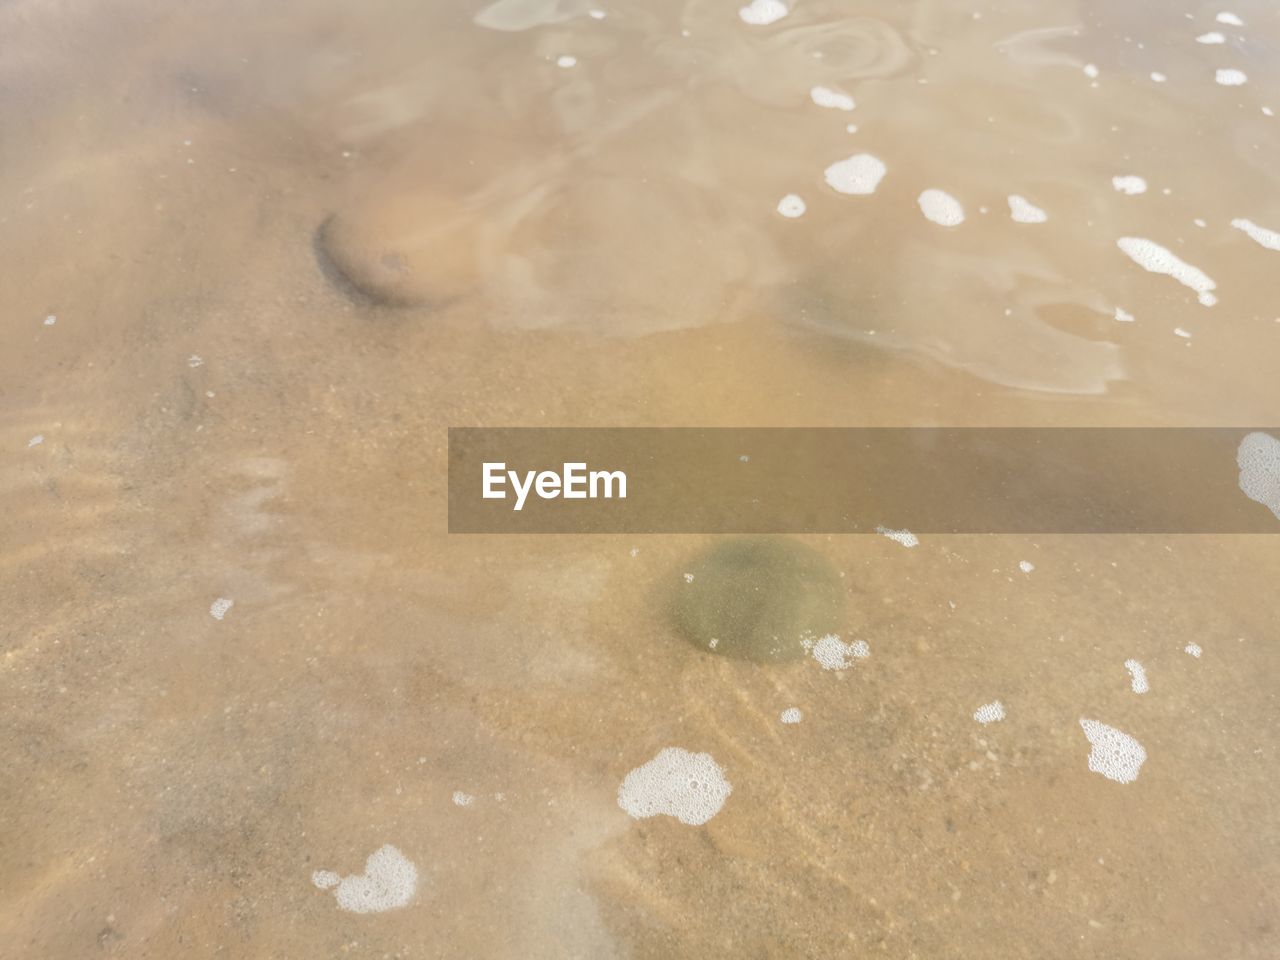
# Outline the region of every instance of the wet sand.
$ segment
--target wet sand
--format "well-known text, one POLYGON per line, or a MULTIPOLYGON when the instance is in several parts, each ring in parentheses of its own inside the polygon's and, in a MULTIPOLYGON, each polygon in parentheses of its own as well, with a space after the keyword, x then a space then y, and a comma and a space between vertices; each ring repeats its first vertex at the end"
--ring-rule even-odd
POLYGON ((1280 21, 1263 3, 1231 6, 1245 26, 1221 25, 1212 6, 1117 11, 1104 4, 798 4, 775 25, 748 26, 732 2, 610 6, 518 31, 476 25, 480 4, 54 5, 25 0, 0 7, 0 296, 5 304, 0 366, 0 954, 23 958, 118 957, 1272 957, 1279 949, 1280 811, 1276 810, 1277 542, 1267 537, 927 537, 911 549, 883 537, 803 538, 843 575, 845 638, 866 640, 871 655, 849 667, 731 661, 692 648, 665 615, 662 594, 711 540, 703 537, 449 537, 445 528, 448 426, 1234 425, 1276 422, 1280 331, 1274 252, 1229 224, 1240 217, 1280 230, 1273 158, 1279 149, 1280 21), (624 776, 668 745, 712 754, 734 791, 705 826, 627 817, 615 799, 624 776), (413 902, 381 914, 344 913, 311 873, 356 874, 381 845, 393 844, 419 871, 413 902), (1090 772, 1082 716, 1131 733, 1149 755, 1133 784, 1090 772), (1119 236, 1150 237, 1214 279, 1218 303, 1137 266, 1115 247, 1119 236), (863 151, 888 168, 874 194, 840 195, 823 178, 828 165, 863 151), (944 189, 965 207, 959 227, 932 224, 916 204, 924 189, 944 189), (1047 211, 1040 225, 1010 220, 1009 193, 1047 211), (816 84, 855 98, 850 112, 815 105, 816 84), (1132 692, 1128 658, 1146 666, 1151 692, 1132 692), (973 711, 998 698, 1007 717, 981 726, 973 711), (1147 192, 1126 196, 1110 181, 1141 175, 1147 192), (795 220, 775 210, 789 192, 807 203, 795 220), (1214 83, 1226 66, 1249 75, 1242 87, 1214 83))

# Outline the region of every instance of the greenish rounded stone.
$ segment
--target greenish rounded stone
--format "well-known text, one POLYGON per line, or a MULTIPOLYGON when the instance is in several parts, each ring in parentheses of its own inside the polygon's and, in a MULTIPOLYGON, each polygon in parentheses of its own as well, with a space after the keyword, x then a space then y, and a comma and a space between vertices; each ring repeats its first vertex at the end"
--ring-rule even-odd
POLYGON ((698 648, 723 656, 756 661, 778 661, 795 659, 805 655, 804 640, 838 632, 844 596, 838 573, 824 557, 804 544, 786 538, 748 537, 719 542, 680 571, 676 578, 673 616, 680 632, 698 648))

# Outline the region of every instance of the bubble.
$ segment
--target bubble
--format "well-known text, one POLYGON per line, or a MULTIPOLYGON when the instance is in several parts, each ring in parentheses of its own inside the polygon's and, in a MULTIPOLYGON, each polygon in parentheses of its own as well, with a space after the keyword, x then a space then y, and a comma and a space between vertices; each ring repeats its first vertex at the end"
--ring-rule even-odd
POLYGON ((1001 701, 997 700, 982 705, 973 713, 973 719, 977 722, 984 725, 994 722, 1002 721, 1006 717, 1005 709, 1001 701))
POLYGON ((1203 651, 1201 646, 1193 642, 1190 642, 1184 648, 1184 652, 1193 657, 1199 659, 1202 655, 1203 651))
POLYGON ((1218 84, 1225 86, 1237 86, 1245 84, 1248 78, 1244 72, 1234 68, 1221 68, 1216 71, 1215 75, 1215 79, 1218 84))
POLYGON ((866 658, 870 656, 869 646, 865 641, 857 640, 847 644, 842 641, 838 635, 828 634, 816 640, 809 639, 804 642, 805 649, 809 651, 813 658, 826 670, 844 670, 851 666, 853 660, 866 658))
POLYGON ((1131 687, 1134 692, 1140 694, 1149 692, 1150 688, 1144 667, 1139 661, 1132 659, 1128 659, 1124 664, 1131 676, 1131 687))
POLYGON ((1167 275, 1198 293, 1199 303, 1210 307, 1218 301, 1212 292, 1217 284, 1201 270, 1184 262, 1167 249, 1147 239, 1138 237, 1123 237, 1117 240, 1117 246, 1137 264, 1147 271, 1167 275))
POLYGON ((925 217, 934 223, 945 226, 954 226, 963 222, 965 218, 962 205, 952 196, 943 191, 936 189, 927 189, 918 196, 918 204, 925 217))
POLYGON ((452 795, 452 800, 455 805, 462 807, 469 806, 475 802, 475 797, 462 791, 455 791, 452 795))
POLYGON ((1203 44, 1210 45, 1223 44, 1226 40, 1222 33, 1215 31, 1211 31, 1196 37, 1196 42, 1203 44))
POLYGON ((1235 14, 1231 12, 1223 12, 1217 13, 1216 21, 1223 24, 1235 26, 1244 26, 1244 21, 1235 14))
POLYGON ((792 707, 783 711, 780 715, 780 721, 784 724, 797 724, 801 722, 803 718, 802 711, 796 707, 792 707))
POLYGON ((868 195, 874 193, 886 171, 886 165, 872 154, 860 153, 830 165, 824 172, 825 181, 839 193, 851 195, 868 195))
POLYGON ((27 444, 28 449, 39 445, 43 443, 45 438, 44 438, 43 434, 37 434, 30 438, 27 444))
POLYGON ((745 23, 761 26, 771 24, 787 16, 789 11, 787 6, 779 0, 753 0, 750 4, 739 9, 739 16, 745 23))
POLYGON ((562 55, 557 58, 556 65, 562 68, 573 68, 577 63, 577 58, 571 55, 562 55))
POLYGON ((1138 195, 1146 192, 1148 185, 1144 178, 1134 175, 1124 175, 1112 177, 1112 183, 1115 190, 1130 195, 1138 195))
POLYGON ((1021 195, 1009 195, 1007 199, 1010 210, 1011 217, 1015 222, 1026 223, 1044 223, 1047 219, 1047 215, 1044 210, 1032 204, 1021 195))
POLYGON ((919 540, 917 536, 907 529, 903 529, 897 530, 880 526, 876 526, 876 532, 908 548, 913 548, 919 544, 919 540))
POLYGON ((1276 251, 1280 251, 1280 233, 1260 226, 1250 220, 1243 218, 1236 218, 1231 221, 1231 226, 1246 233, 1253 240, 1265 248, 1276 251))
POLYGON ((855 101, 851 96, 824 86, 813 86, 810 91, 812 102, 821 107, 846 111, 852 111, 855 107, 855 101))
POLYGON ((694 753, 678 747, 667 747, 660 751, 653 759, 628 773, 618 790, 618 804, 631 818, 642 819, 659 815, 671 816, 688 825, 700 825, 706 823, 721 810, 732 789, 722 770, 708 753, 694 753))
POLYGON ((1021 560, 1018 565, 1021 572, 1028 574, 1034 571, 1035 568, 1034 564, 1025 560, 1021 560))
POLYGON ((1114 318, 1116 321, 1125 322, 1134 322, 1135 318, 1132 314, 1117 306, 1115 309, 1114 318))
POLYGON ((777 212, 784 217, 789 218, 797 218, 801 216, 805 213, 807 208, 803 199, 795 194, 788 194, 781 199, 777 206, 777 212))
POLYGON ((418 876, 416 866, 397 849, 389 844, 381 847, 366 859, 364 874, 348 876, 339 880, 337 874, 327 871, 316 871, 312 876, 312 882, 322 889, 328 889, 336 885, 335 896, 340 909, 361 914, 382 912, 405 906, 411 901, 416 890, 418 876))
POLYGON ((1239 470, 1238 484, 1241 491, 1251 500, 1267 507, 1280 520, 1280 440, 1264 432, 1252 432, 1245 436, 1239 445, 1236 459, 1239 470))
POLYGON ((1137 779, 1141 767, 1147 758, 1146 751, 1138 741, 1128 734, 1095 720, 1082 718, 1078 720, 1092 748, 1088 760, 1088 769, 1118 783, 1131 783, 1137 779))
POLYGON ((234 600, 219 597, 211 604, 209 612, 214 619, 221 621, 234 604, 234 600))

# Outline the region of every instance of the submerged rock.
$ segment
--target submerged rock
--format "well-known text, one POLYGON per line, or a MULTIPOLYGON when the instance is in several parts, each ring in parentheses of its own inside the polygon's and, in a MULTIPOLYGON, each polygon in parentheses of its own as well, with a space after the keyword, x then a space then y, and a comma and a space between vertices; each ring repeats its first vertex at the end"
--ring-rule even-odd
POLYGON ((838 574, 826 558, 795 540, 766 537, 747 537, 720 542, 679 572, 672 612, 679 631, 697 647, 724 656, 759 661, 795 660, 805 654, 804 640, 837 632, 843 604, 843 593, 838 574))
POLYGON ((350 297, 383 306, 441 306, 469 292, 476 283, 474 223, 458 205, 428 194, 385 198, 331 216, 322 223, 315 235, 316 257, 326 278, 350 297))

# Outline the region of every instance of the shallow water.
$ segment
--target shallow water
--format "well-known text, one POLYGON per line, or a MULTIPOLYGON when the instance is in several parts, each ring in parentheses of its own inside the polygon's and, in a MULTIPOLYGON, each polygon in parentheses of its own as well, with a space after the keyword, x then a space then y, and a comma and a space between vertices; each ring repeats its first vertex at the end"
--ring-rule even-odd
POLYGON ((1280 953, 1280 815, 1275 802, 1278 542, 1266 537, 921 537, 806 537, 846 584, 843 638, 867 644, 844 668, 731 660, 693 649, 664 614, 665 594, 712 537, 449 537, 445 528, 447 426, 1244 425, 1280 420, 1280 255, 1231 221, 1280 230, 1280 18, 1259 0, 1230 6, 1243 26, 1217 22, 1217 6, 1048 2, 1000 4, 801 1, 767 27, 744 23, 735 2, 605 4, 474 3, 66 4, 18 0, 0 6, 0 545, 0 905, 0 955, 20 957, 929 957, 1269 957, 1280 953), (629 816, 617 803, 623 778, 670 746, 711 754, 733 790, 705 824, 629 816), (411 896, 379 891, 382 912, 352 913, 312 873, 354 876, 388 843, 417 870, 411 896), (1093 772, 1085 718, 1139 740, 1147 758, 1130 784, 1093 772), (1116 242, 1146 237, 1213 280, 1212 296, 1135 264, 1116 242), (886 167, 873 193, 840 193, 824 171, 861 153, 886 167), (958 200, 964 222, 939 226, 917 204, 926 189, 958 200), (1011 219, 1010 194, 1045 212, 1043 223, 1011 219), (854 99, 852 111, 815 104, 814 86, 854 99), (1129 659, 1143 665, 1151 690, 1134 692, 1129 659), (973 713, 997 700, 1004 719, 980 724, 973 713), (1145 193, 1122 192, 1113 177, 1142 177, 1145 193), (777 212, 790 193, 806 205, 798 218, 777 212), (1242 70, 1244 85, 1215 83, 1220 69, 1242 70))

